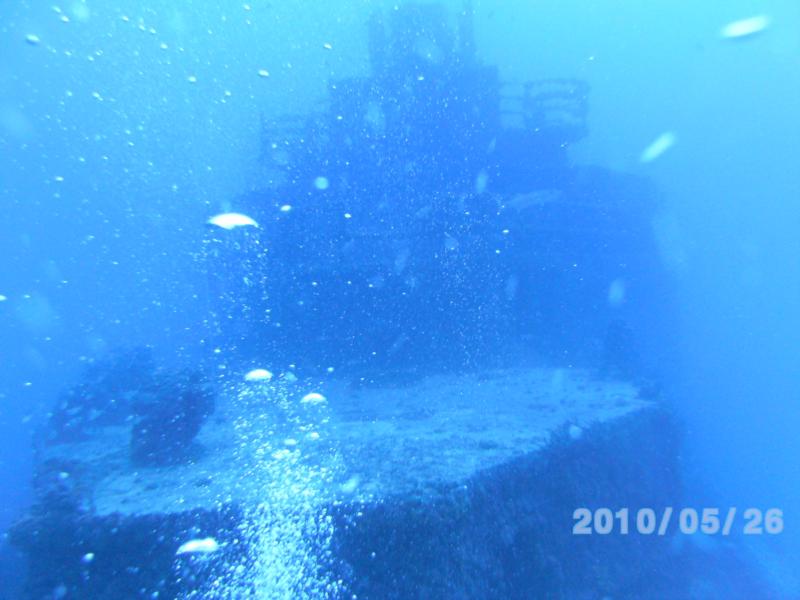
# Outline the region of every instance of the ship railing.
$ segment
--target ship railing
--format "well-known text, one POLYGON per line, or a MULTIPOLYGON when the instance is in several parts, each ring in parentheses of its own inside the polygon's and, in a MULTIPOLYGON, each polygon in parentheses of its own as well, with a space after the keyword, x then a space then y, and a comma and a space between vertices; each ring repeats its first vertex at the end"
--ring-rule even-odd
POLYGON ((519 83, 507 82, 501 84, 500 103, 501 122, 504 127, 532 131, 560 130, 571 134, 572 141, 584 136, 587 128, 589 87, 587 83, 577 79, 561 78, 552 78, 519 83))

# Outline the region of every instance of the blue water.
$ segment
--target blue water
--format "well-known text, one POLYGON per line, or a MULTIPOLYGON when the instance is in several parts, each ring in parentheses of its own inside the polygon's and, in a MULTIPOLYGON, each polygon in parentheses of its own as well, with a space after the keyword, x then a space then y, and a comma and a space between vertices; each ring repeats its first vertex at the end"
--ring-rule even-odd
MULTIPOLYGON (((209 216, 237 208, 237 198, 269 186, 272 175, 263 167, 260 122, 315 111, 325 102, 327 82, 370 72, 366 26, 373 9, 392 9, 394 2, 351 1, 276 3, 70 2, 57 5, 13 1, 0 9, 0 482, 0 531, 9 526, 30 500, 31 436, 61 392, 79 377, 83 364, 115 348, 150 345, 164 365, 205 364, 216 345, 227 343, 205 317, 214 309, 208 261, 202 256, 209 216)), ((800 510, 800 423, 798 372, 800 361, 800 78, 800 6, 793 0, 710 0, 706 2, 561 0, 474 2, 477 57, 499 68, 502 80, 574 77, 590 84, 588 136, 569 147, 569 158, 579 165, 598 165, 648 178, 657 191, 660 206, 651 221, 659 259, 672 284, 669 364, 658 365, 664 391, 684 423, 683 474, 695 506, 781 507, 788 523, 783 535, 747 540, 786 597, 800 597, 800 582, 785 574, 800 543, 794 523, 800 510), (724 24, 761 13, 770 17, 769 28, 746 39, 723 39, 719 33, 724 24), (643 150, 666 131, 676 143, 651 162, 640 162, 643 150)), ((10 580, 17 558, 0 540, 0 577, 10 580)), ((639 315, 643 328, 659 329, 658 316, 639 315)))

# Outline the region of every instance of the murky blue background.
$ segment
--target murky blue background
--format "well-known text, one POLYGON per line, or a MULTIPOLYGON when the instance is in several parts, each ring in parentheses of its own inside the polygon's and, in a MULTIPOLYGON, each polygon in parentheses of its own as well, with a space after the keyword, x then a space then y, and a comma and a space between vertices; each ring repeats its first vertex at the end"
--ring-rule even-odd
MULTIPOLYGON (((28 499, 30 429, 80 370, 81 360, 120 345, 151 344, 166 359, 193 361, 205 352, 200 317, 207 308, 205 264, 197 260, 205 220, 238 195, 265 184, 259 162, 259 119, 313 108, 322 99, 327 79, 367 72, 365 22, 379 2, 71 2, 60 3, 6 2, 0 12, 0 216, 0 317, 0 530, 5 528, 28 499), (38 36, 39 44, 25 42, 29 34, 38 36)), ((503 78, 576 77, 590 82, 590 136, 571 149, 574 160, 651 176, 663 194, 664 206, 654 225, 664 260, 676 278, 680 325, 673 333, 682 352, 667 393, 679 402, 687 430, 683 465, 697 505, 783 507, 788 529, 780 538, 760 539, 774 570, 786 563, 779 556, 799 540, 793 523, 800 512, 800 114, 800 6, 793 0, 622 1, 570 0, 475 2, 478 53, 483 62, 499 65, 503 78), (747 40, 721 40, 719 29, 730 21, 762 13, 772 17, 766 32, 747 40), (678 143, 655 162, 640 164, 640 152, 665 130, 676 133, 678 143)))

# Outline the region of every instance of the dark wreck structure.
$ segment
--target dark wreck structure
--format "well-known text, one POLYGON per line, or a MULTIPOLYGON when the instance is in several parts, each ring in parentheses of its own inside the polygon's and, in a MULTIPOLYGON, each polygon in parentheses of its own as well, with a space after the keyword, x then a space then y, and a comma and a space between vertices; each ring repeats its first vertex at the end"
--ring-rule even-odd
POLYGON ((260 228, 231 232, 211 229, 206 246, 217 326, 222 344, 247 356, 268 356, 278 364, 293 364, 312 369, 344 366, 370 373, 502 364, 530 357, 539 362, 603 366, 629 374, 634 368, 637 339, 651 338, 652 315, 667 308, 668 283, 650 226, 656 206, 654 190, 641 178, 600 168, 572 165, 567 151, 587 134, 589 87, 573 78, 503 83, 496 67, 485 65, 477 58, 468 3, 452 27, 440 4, 407 4, 387 16, 375 15, 369 25, 370 75, 329 82, 328 104, 314 114, 270 120, 263 124, 263 163, 276 185, 240 198, 233 206, 258 221, 260 228))
POLYGON ((160 377, 147 354, 134 353, 88 372, 86 381, 60 399, 38 448, 37 501, 9 537, 30 559, 26 598, 170 598, 447 599, 755 598, 759 583, 727 547, 712 552, 674 535, 573 535, 574 511, 580 507, 662 511, 681 504, 680 427, 642 382, 667 340, 654 324, 669 327, 669 285, 650 229, 656 194, 642 178, 570 162, 569 147, 587 135, 588 86, 571 78, 508 84, 477 58, 469 4, 452 23, 440 5, 408 3, 369 21, 370 75, 330 82, 328 102, 318 113, 263 122, 263 165, 276 184, 238 199, 233 208, 255 220, 259 227, 208 228, 203 250, 209 273, 214 347, 227 365, 223 373, 212 361, 219 394, 209 392, 199 374, 160 377))

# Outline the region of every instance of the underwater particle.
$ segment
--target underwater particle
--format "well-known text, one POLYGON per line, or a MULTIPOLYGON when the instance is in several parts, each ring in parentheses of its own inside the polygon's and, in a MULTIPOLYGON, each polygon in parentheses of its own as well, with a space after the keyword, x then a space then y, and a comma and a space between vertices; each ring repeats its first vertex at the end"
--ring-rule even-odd
POLYGON ((320 176, 314 179, 314 184, 315 188, 322 191, 328 189, 329 185, 329 181, 325 176, 320 176))
POLYGON ((610 284, 608 292, 608 304, 613 307, 619 307, 624 302, 626 293, 626 285, 624 280, 620 279, 616 279, 610 284))
POLYGON ((282 375, 282 377, 288 382, 293 383, 297 381, 298 380, 297 376, 293 373, 292 372, 288 372, 282 375))
POLYGON ((168 48, 168 44, 164 42, 161 42, 159 46, 161 50, 167 50, 168 48))
POLYGON ((25 40, 29 45, 33 45, 34 46, 39 45, 41 41, 39 37, 40 36, 38 36, 34 34, 27 34, 25 38, 25 40))
POLYGON ((444 247, 446 251, 454 251, 458 249, 459 245, 458 240, 454 237, 448 233, 445 233, 444 247))
POLYGON ((2 294, 0 294, 0 302, 4 302, 4 301, 8 300, 8 297, 2 294))
POLYGON ((207 538, 190 540, 181 545, 176 552, 176 555, 189 554, 209 554, 219 550, 219 545, 214 538, 209 537, 207 538))
POLYGON ((583 433, 583 429, 577 425, 571 424, 568 430, 569 435, 571 439, 576 440, 581 437, 583 433))
POLYGON ((318 432, 314 431, 313 431, 308 434, 308 438, 315 441, 320 439, 320 435, 318 432))
POLYGON ((197 78, 195 75, 191 75, 187 77, 187 81, 191 83, 197 83, 197 78))
POLYGON ((332 50, 333 48, 332 44, 328 43, 324 43, 323 46, 324 49, 328 50, 332 50))
POLYGON ((287 446, 296 446, 297 444, 298 443, 296 439, 292 438, 286 438, 283 443, 287 446))
POLYGON ((82 564, 89 564, 93 561, 95 557, 94 553, 91 552, 84 554, 81 559, 82 564))
POLYGON ((360 483, 360 477, 357 475, 353 475, 344 483, 340 486, 341 492, 348 494, 352 494, 358 487, 360 483))
POLYGON ((648 163, 658 158, 673 146, 677 141, 676 135, 672 132, 664 132, 657 138, 644 150, 640 156, 640 163, 648 163))
POLYGON ((484 169, 479 172, 476 177, 475 184, 475 190, 476 194, 481 195, 486 191, 489 179, 487 171, 484 169))
POLYGON ((77 2, 72 5, 71 11, 74 17, 79 21, 84 22, 88 21, 91 16, 91 12, 85 2, 77 2))
POLYGON ((273 375, 270 371, 265 369, 259 368, 249 371, 244 377, 246 381, 268 381, 272 379, 273 375))
POLYGON ((513 273, 507 280, 504 289, 504 295, 507 301, 512 301, 516 299, 518 293, 519 285, 519 277, 513 273))
POLYGON ((70 476, 68 472, 61 472, 58 474, 58 478, 63 481, 67 480, 69 477, 70 476))
POLYGON ((326 402, 326 398, 321 394, 314 392, 312 392, 307 394, 301 399, 301 403, 308 404, 321 404, 326 402))
POLYGON ((287 213, 291 211, 292 210, 292 206, 288 204, 285 204, 280 207, 280 212, 287 213))
POLYGON ((258 72, 258 75, 263 78, 266 78, 270 76, 270 74, 268 70, 264 69, 260 69, 258 72))
POLYGON ((211 217, 207 222, 208 224, 217 226, 227 230, 231 230, 238 227, 247 226, 251 226, 258 227, 258 223, 249 216, 239 213, 223 213, 211 217))
POLYGON ((720 36, 727 39, 739 39, 753 36, 764 31, 771 24, 771 19, 765 15, 759 15, 729 23, 722 28, 720 32, 720 36))
POLYGON ((383 275, 377 274, 367 280, 367 286, 371 289, 382 289, 384 286, 386 281, 383 275))
POLYGON ((407 247, 403 247, 398 253, 395 258, 394 263, 394 271, 395 275, 402 275, 408 265, 408 261, 411 255, 411 250, 407 247))

